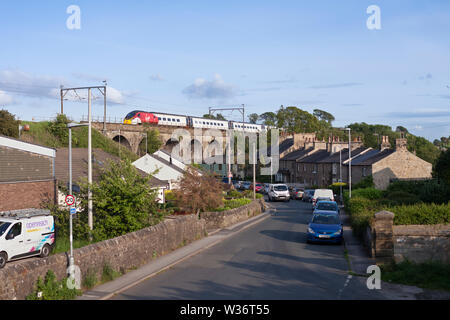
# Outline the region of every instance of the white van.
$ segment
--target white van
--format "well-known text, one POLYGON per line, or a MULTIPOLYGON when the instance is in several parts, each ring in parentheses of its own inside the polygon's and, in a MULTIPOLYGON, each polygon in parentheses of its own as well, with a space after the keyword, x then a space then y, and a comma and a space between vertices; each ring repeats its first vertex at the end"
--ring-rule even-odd
POLYGON ((287 185, 283 184, 272 184, 269 186, 269 190, 268 195, 269 201, 283 200, 289 202, 290 200, 290 194, 287 185))
POLYGON ((4 267, 7 262, 34 256, 48 257, 55 241, 55 230, 54 219, 49 210, 27 209, 0 213, 0 269, 4 267))
POLYGON ((312 201, 313 206, 314 206, 318 198, 327 198, 331 200, 329 201, 335 201, 334 197, 333 190, 329 189, 316 189, 313 196, 312 201))

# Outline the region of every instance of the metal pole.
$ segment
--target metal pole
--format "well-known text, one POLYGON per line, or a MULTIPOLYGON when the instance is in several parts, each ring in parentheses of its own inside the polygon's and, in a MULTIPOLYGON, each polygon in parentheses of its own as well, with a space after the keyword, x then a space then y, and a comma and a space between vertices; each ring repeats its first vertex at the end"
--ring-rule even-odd
POLYGON ((231 144, 229 133, 229 129, 228 132, 228 140, 227 147, 228 165, 228 184, 230 185, 232 184, 231 171, 231 154, 230 142, 231 144))
POLYGON ((351 129, 347 130, 349 131, 349 198, 353 197, 352 196, 352 175, 351 166, 352 162, 351 153, 351 129))
POLYGON ((104 88, 104 120, 103 131, 105 134, 106 130, 106 119, 107 107, 106 90, 106 85, 104 88))
POLYGON ((60 89, 61 104, 61 114, 64 114, 63 100, 64 100, 63 90, 63 86, 61 85, 60 87, 61 91, 60 89))
POLYGON ((253 147, 253 181, 253 197, 255 201, 256 199, 256 145, 254 142, 253 147))
POLYGON ((340 197, 341 205, 343 200, 342 193, 343 189, 342 184, 342 144, 340 147, 340 165, 339 169, 340 173, 340 180, 339 178, 340 186, 340 197))
POLYGON ((93 230, 93 211, 92 192, 91 188, 92 184, 92 135, 91 137, 92 131, 92 121, 91 98, 91 90, 89 87, 88 92, 88 115, 89 119, 88 120, 89 124, 88 131, 88 224, 91 231, 93 230))
MULTIPOLYGON (((69 195, 72 195, 72 130, 73 129, 69 128, 69 195)), ((71 268, 74 264, 73 249, 73 226, 72 215, 70 211, 72 207, 71 205, 69 208, 69 218, 70 238, 70 250, 69 265, 71 268)))

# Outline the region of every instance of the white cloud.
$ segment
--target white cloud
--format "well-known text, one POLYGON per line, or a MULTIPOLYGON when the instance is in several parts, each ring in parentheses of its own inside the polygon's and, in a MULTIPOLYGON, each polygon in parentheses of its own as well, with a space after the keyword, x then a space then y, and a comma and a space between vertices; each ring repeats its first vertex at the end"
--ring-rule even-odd
POLYGON ((44 98, 55 98, 59 96, 59 87, 64 81, 62 78, 49 76, 37 76, 18 70, 0 70, 0 89, 11 94, 18 94, 28 96, 44 98))
POLYGON ((0 91, 0 106, 9 105, 14 103, 14 99, 9 95, 2 91, 0 91))
POLYGON ((153 74, 155 75, 151 75, 150 78, 151 80, 156 81, 164 81, 165 79, 159 74, 153 74))
POLYGON ((236 88, 232 85, 225 83, 219 74, 215 74, 214 79, 210 81, 200 78, 196 79, 193 84, 184 89, 182 92, 190 98, 199 99, 212 99, 219 98, 223 99, 230 98, 236 95, 236 88))

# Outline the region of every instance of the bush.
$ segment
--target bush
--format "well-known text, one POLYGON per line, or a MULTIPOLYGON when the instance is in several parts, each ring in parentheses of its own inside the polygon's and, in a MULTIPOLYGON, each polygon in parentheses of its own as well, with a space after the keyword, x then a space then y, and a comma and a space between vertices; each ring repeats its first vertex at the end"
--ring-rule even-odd
POLYGON ((218 212, 230 210, 236 208, 238 208, 249 204, 253 201, 252 200, 244 198, 242 198, 238 199, 226 200, 224 202, 224 206, 213 211, 218 211, 218 212))
POLYGON ((404 191, 393 191, 395 192, 387 193, 386 198, 386 200, 390 201, 389 205, 391 206, 400 205, 412 205, 421 202, 421 200, 416 196, 412 194, 408 193, 404 191))
POLYGON ((420 203, 422 204, 411 205, 407 206, 405 205, 389 208, 389 210, 395 213, 394 224, 397 225, 423 225, 446 224, 450 223, 450 204, 444 204, 440 205, 434 204, 428 204, 420 203))
POLYGON ((423 181, 396 181, 391 183, 388 188, 386 192, 387 195, 396 191, 405 192, 416 196, 420 200, 426 203, 431 203, 442 204, 448 203, 450 199, 450 187, 444 183, 440 183, 435 180, 425 180, 423 181))
POLYGON ((383 191, 373 188, 366 188, 362 189, 358 189, 354 191, 352 191, 352 197, 369 199, 370 200, 374 200, 381 199, 383 196, 383 191))
POLYGON ((188 211, 197 214, 215 209, 223 206, 223 199, 222 184, 216 178, 214 174, 205 171, 201 176, 196 169, 189 167, 184 174, 179 183, 179 188, 174 193, 178 204, 188 211))
POLYGON ((371 176, 369 176, 362 180, 358 183, 352 186, 352 189, 356 190, 359 189, 370 188, 374 188, 375 186, 374 182, 373 181, 373 177, 371 176))
POLYGON ((227 193, 227 197, 235 199, 238 199, 243 198, 243 194, 236 190, 231 190, 227 193))
POLYGON ((35 290, 28 296, 25 298, 28 300, 72 300, 81 295, 81 291, 76 289, 69 289, 66 283, 68 278, 64 278, 62 281, 57 281, 55 275, 53 271, 49 270, 46 275, 44 281, 40 278, 38 278, 35 290))
POLYGON ((19 129, 20 121, 15 120, 15 116, 10 113, 6 110, 0 110, 0 135, 2 135, 14 138, 18 138, 19 136, 19 129))
POLYGON ((54 121, 50 122, 48 126, 48 130, 52 135, 56 136, 63 146, 68 146, 68 137, 69 135, 67 126, 71 121, 63 114, 58 114, 58 115, 54 121))

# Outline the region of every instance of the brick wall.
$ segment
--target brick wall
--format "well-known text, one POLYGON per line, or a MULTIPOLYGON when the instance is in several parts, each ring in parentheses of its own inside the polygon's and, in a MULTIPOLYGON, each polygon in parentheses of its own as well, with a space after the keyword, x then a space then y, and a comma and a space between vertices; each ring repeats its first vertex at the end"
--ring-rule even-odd
POLYGON ((6 183, 0 183, 0 212, 4 211, 25 209, 30 208, 40 208, 43 202, 48 201, 55 203, 57 198, 56 187, 56 180, 46 180, 48 181, 32 182, 6 183))

